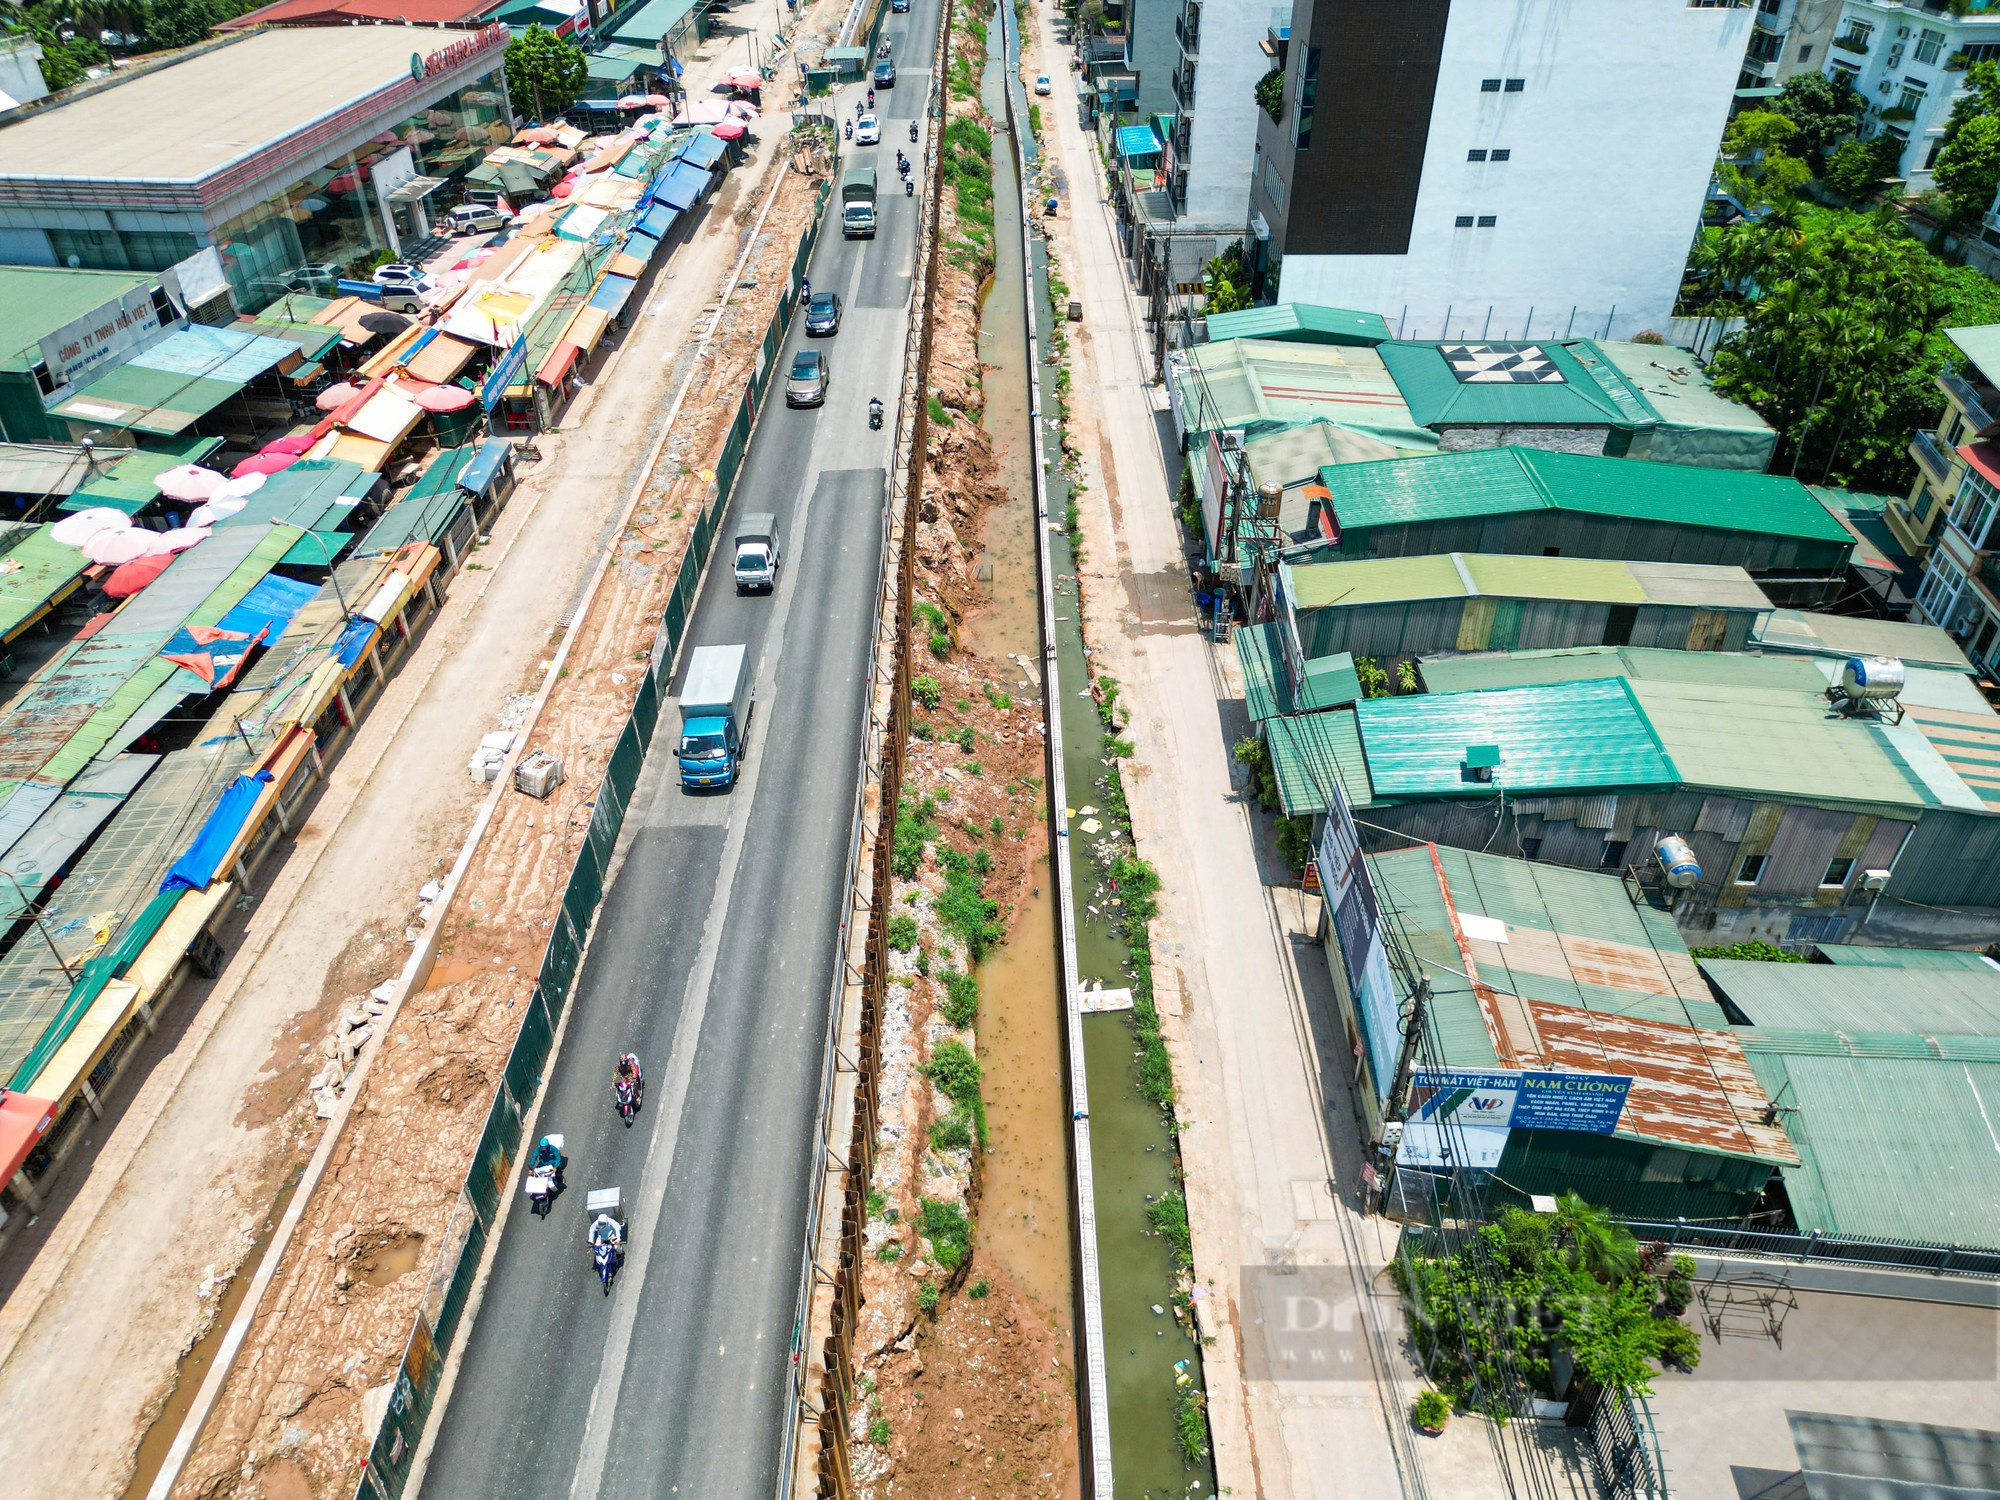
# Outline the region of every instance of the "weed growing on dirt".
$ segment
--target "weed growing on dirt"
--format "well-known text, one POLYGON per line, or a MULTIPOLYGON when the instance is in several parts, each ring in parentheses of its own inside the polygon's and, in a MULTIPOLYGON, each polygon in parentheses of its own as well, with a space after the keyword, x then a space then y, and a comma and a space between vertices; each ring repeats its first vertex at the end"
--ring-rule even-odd
POLYGON ((929 420, 933 426, 946 427, 954 425, 950 410, 936 394, 930 394, 926 400, 926 407, 929 420))
POLYGON ((934 676, 920 675, 913 678, 910 687, 912 698, 919 703, 928 711, 935 711, 941 700, 941 685, 934 676))
POLYGON ((933 1259, 943 1270, 952 1271, 962 1264, 970 1250, 972 1227, 960 1206, 949 1201, 925 1198, 921 1200, 923 1235, 931 1241, 933 1259))
POLYGON ((891 1426, 886 1417, 877 1415, 869 1422, 867 1430, 867 1440, 873 1447, 884 1448, 889 1444, 892 1433, 891 1426))
POLYGON ((934 1280, 926 1278, 919 1282, 917 1299, 919 1308, 924 1314, 934 1314, 939 1304, 941 1293, 940 1284, 934 1280))
POLYGON ((921 867, 926 846, 936 832, 937 802, 927 796, 913 803, 908 797, 900 799, 892 846, 892 871, 899 879, 913 879, 921 867))
POLYGON ((907 913, 899 913, 890 917, 887 926, 887 944, 893 951, 904 952, 917 948, 919 929, 916 919, 907 913))
POLYGON ((971 1283, 967 1290, 968 1297, 975 1300, 987 1297, 991 1289, 989 1280, 982 1278, 971 1283))
POLYGON ((1193 1266, 1191 1237, 1186 1200, 1183 1191, 1175 1188, 1147 1206, 1147 1217, 1153 1229, 1166 1241, 1173 1252, 1177 1268, 1183 1273, 1190 1272, 1193 1266))
POLYGON ((1209 1430, 1206 1415, 1206 1398, 1202 1392, 1189 1387, 1182 1390, 1177 1400, 1175 1413, 1176 1441, 1184 1460, 1190 1463, 1200 1463, 1208 1459, 1210 1448, 1209 1430))
MULTIPOLYGON (((998 921, 999 903, 983 893, 984 874, 956 850, 940 850, 940 862, 945 868, 946 888, 936 899, 934 907, 941 925, 964 945, 971 962, 977 964, 1005 935, 998 921)), ((985 861, 990 869, 990 857, 985 861)))
POLYGON ((945 183, 955 192, 956 217, 962 233, 961 246, 977 256, 983 272, 987 268, 991 253, 993 222, 993 190, 992 139, 989 131, 974 118, 962 116, 950 120, 940 140, 945 183))
POLYGON ((977 981, 971 973, 952 970, 946 970, 941 977, 946 992, 942 1007, 945 1018, 954 1027, 962 1029, 972 1026, 977 1016, 978 990, 977 981))
POLYGON ((883 1242, 877 1253, 878 1259, 886 1263, 894 1263, 900 1259, 902 1252, 902 1247, 899 1241, 891 1239, 883 1242))
POLYGON ((964 1045, 955 1039, 947 1039, 936 1048, 930 1062, 921 1070, 939 1090, 970 1115, 975 1135, 982 1150, 987 1143, 987 1122, 979 1087, 982 1074, 978 1061, 964 1045))
POLYGON ((930 1145, 939 1152, 970 1149, 972 1137, 971 1126, 963 1115, 956 1111, 932 1122, 930 1133, 930 1145))
POLYGON ((883 1194, 878 1191, 871 1190, 866 1196, 866 1216, 871 1220, 881 1217, 887 1204, 883 1194))

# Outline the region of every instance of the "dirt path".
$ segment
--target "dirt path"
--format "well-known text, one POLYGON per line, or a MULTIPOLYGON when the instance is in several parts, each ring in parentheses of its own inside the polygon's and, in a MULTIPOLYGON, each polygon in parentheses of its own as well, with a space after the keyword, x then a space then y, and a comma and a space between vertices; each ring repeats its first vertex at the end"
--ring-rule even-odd
MULTIPOLYGON (((509 696, 533 690, 622 501, 686 366, 694 327, 738 253, 778 152, 784 115, 773 109, 752 164, 731 174, 692 240, 676 249, 618 354, 571 410, 473 563, 342 759, 286 861, 270 870, 220 980, 177 1001, 187 1020, 142 1066, 143 1083, 113 1125, 93 1130, 94 1157, 75 1161, 63 1183, 67 1202, 9 1247, 7 1302, 0 1314, 0 1469, 21 1494, 117 1495, 126 1485, 139 1432, 167 1396, 177 1356, 198 1337, 279 1189, 313 1147, 319 1123, 300 1099, 334 1010, 401 967, 421 885, 443 872, 464 837, 483 790, 467 779, 464 763, 509 696), (90 1390, 89 1402, 49 1403, 48 1390, 90 1390)), ((669 522, 633 548, 620 569, 633 580, 624 625, 645 614, 648 582, 669 576, 682 539, 669 522)), ((485 1112, 475 1065, 455 1067, 461 1087, 431 1077, 476 1122, 485 1112)), ((742 372, 725 357, 708 374, 724 393, 690 411, 734 407, 727 379, 742 372)), ((736 61, 743 42, 718 39, 704 72, 736 61)), ((579 746, 574 767, 602 768, 579 746)), ((530 903, 544 894, 530 885, 513 895, 530 903)), ((607 703, 618 694, 603 670, 607 703)))

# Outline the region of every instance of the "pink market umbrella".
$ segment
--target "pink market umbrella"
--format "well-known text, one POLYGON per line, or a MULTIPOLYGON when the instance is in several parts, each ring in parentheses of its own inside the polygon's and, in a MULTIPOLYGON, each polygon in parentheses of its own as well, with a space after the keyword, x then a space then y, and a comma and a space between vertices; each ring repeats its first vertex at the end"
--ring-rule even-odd
POLYGON ((244 501, 264 485, 266 476, 262 473, 252 473, 233 477, 207 502, 212 505, 224 500, 235 501, 244 501))
POLYGON ((274 453, 267 450, 243 460, 234 466, 231 472, 232 479, 239 479, 253 475, 263 476, 278 472, 298 461, 299 455, 295 454, 274 453))
POLYGON ((108 597, 123 598, 141 591, 160 576, 173 561, 173 553, 151 553, 118 566, 105 580, 104 591, 108 597))
POLYGON ((457 386, 438 386, 421 391, 413 397, 415 404, 425 411, 433 413, 446 413, 462 410, 472 405, 475 399, 473 393, 457 386))
POLYGON ((761 89, 764 83, 761 73, 751 68, 738 68, 730 71, 723 76, 722 82, 731 87, 738 88, 761 89))
POLYGON ((748 133, 748 127, 740 121, 724 121, 710 127, 710 133, 716 137, 725 141, 739 139, 748 133))
POLYGON ((739 100, 733 100, 726 107, 727 114, 740 119, 749 120, 757 118, 760 112, 757 107, 745 101, 739 100))
POLYGON ((80 511, 57 522, 49 529, 50 540, 66 546, 81 547, 94 536, 103 532, 130 529, 131 519, 122 511, 107 507, 96 507, 80 511))
POLYGON ((179 501, 196 502, 207 499, 225 482, 225 476, 213 470, 190 463, 176 466, 162 472, 154 478, 156 487, 163 496, 179 501))
POLYGON ((152 549, 147 555, 170 554, 185 550, 198 544, 210 535, 208 527, 192 525, 154 534, 152 549))
POLYGON ((277 439, 265 445, 261 453, 302 456, 310 449, 314 441, 310 433, 294 433, 277 439))
POLYGON ((315 407, 322 412, 329 412, 337 409, 360 393, 361 388, 346 382, 339 382, 322 391, 315 399, 315 407))
POLYGON ((719 122, 728 117, 728 111, 720 102, 712 100, 701 100, 693 103, 679 112, 674 118, 674 124, 710 124, 719 122))
POLYGON ((205 531, 216 522, 241 511, 247 506, 247 500, 235 497, 219 497, 196 508, 189 518, 188 529, 197 529, 205 531))
POLYGON ((151 549, 150 539, 155 533, 129 526, 121 529, 106 529, 98 532, 83 542, 82 551, 89 560, 96 564, 115 566, 129 562, 146 555, 151 549))

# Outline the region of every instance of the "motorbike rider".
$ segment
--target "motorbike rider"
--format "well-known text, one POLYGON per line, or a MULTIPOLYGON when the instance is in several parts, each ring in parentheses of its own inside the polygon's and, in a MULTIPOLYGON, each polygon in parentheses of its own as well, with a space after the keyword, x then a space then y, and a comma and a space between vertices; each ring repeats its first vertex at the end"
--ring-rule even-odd
POLYGON ((918 123, 913 120, 909 126, 909 139, 913 144, 918 140, 919 130, 918 123))
POLYGON ((914 198, 914 178, 906 175, 904 179, 906 192, 906 198, 914 198))
POLYGON ((853 123, 851 120, 846 122, 844 132, 846 138, 851 139, 853 134, 853 123))
POLYGON ((869 419, 871 428, 879 428, 882 423, 884 407, 880 397, 872 397, 869 403, 869 419))
POLYGON ((619 1056, 614 1076, 614 1090, 637 1087, 642 1083, 643 1077, 638 1058, 632 1052, 624 1052, 619 1056))
POLYGON ((867 105, 870 110, 875 109, 876 100, 875 91, 871 86, 867 92, 867 105))

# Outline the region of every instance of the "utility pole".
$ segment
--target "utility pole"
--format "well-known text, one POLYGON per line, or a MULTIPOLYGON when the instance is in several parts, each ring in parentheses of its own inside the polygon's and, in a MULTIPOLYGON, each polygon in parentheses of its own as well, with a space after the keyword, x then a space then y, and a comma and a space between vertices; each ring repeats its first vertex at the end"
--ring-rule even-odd
POLYGON ((1402 1121, 1407 1115, 1407 1099, 1413 1076, 1416 1053, 1420 1040, 1430 993, 1428 978, 1419 977, 1412 993, 1409 1014, 1403 1028, 1402 1044, 1385 1109, 1385 1120, 1402 1121))

